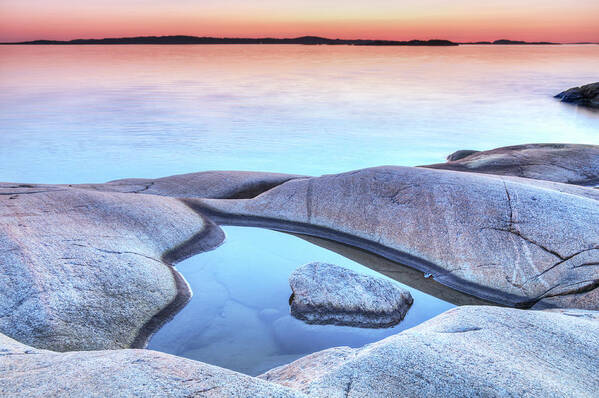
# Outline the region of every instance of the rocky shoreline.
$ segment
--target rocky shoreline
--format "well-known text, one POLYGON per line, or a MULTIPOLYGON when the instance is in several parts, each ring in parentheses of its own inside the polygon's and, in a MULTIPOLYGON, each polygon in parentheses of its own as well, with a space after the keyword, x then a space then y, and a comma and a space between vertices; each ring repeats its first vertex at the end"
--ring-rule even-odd
POLYGON ((579 310, 534 311, 482 306, 467 306, 453 309, 416 327, 361 348, 338 347, 311 354, 287 365, 276 368, 256 378, 202 363, 153 351, 128 349, 58 353, 29 347, 0 334, 0 394, 4 396, 39 397, 62 395, 72 397, 140 396, 211 397, 394 397, 446 396, 593 397, 599 386, 596 371, 599 366, 599 312, 579 310))
POLYGON ((416 327, 360 348, 338 347, 318 352, 265 373, 260 378, 300 391, 312 397, 447 397, 511 396, 516 397, 592 397, 599 387, 596 371, 599 365, 596 355, 599 351, 599 326, 598 313, 594 311, 567 310, 553 311, 528 311, 495 307, 466 306, 452 309, 416 327))
POLYGON ((577 87, 573 87, 554 96, 562 102, 563 102, 590 108, 599 108, 599 82, 597 82, 577 87))
POLYGON ((98 395, 153 396, 169 390, 173 396, 382 396, 414 396, 422 389, 436 395, 491 395, 494 388, 519 396, 590 396, 597 390, 599 305, 599 191, 591 187, 599 182, 599 147, 590 145, 530 144, 479 152, 459 153, 446 163, 417 167, 386 166, 318 177, 231 171, 197 173, 154 179, 126 179, 103 184, 57 185, 0 183, 0 334, 0 392, 14 396, 40 396, 94 389, 98 395), (511 307, 556 310, 546 311, 520 310, 482 306, 460 307, 412 329, 358 350, 339 348, 311 355, 264 375, 264 381, 189 360, 143 350, 125 350, 144 347, 151 335, 188 302, 191 291, 173 264, 198 253, 217 248, 225 238, 219 225, 248 225, 307 235, 359 248, 432 277, 436 283, 483 301, 511 307), (496 343, 497 350, 488 352, 487 360, 505 364, 519 383, 497 376, 492 383, 480 374, 485 365, 475 358, 480 349, 496 343), (540 355, 549 355, 538 371, 559 373, 537 384, 521 365, 540 355), (427 338, 441 334, 435 354, 408 366, 415 353, 427 353, 427 338), (448 380, 436 357, 443 354, 454 361, 457 371, 448 380), (141 391, 125 380, 145 366, 137 381, 157 388, 141 391), (516 344, 520 362, 510 364, 500 351, 516 344), (79 368, 110 375, 109 381, 81 377, 79 368), (576 375, 555 367, 579 366, 576 375), (498 318, 520 334, 507 333, 498 318), (21 376, 30 369, 37 369, 28 380, 21 376), (482 331, 493 330, 491 340, 482 331), (560 351, 547 353, 546 345, 560 351), (426 374, 426 383, 416 382, 426 374), (57 384, 42 381, 57 378, 57 384))
MULTIPOLYGON (((366 250, 432 275, 434 279, 454 289, 500 304, 525 308, 533 306, 550 305, 555 299, 570 306, 578 306, 573 301, 586 301, 584 292, 594 296, 594 268, 581 265, 596 262, 599 235, 597 191, 576 186, 471 173, 395 167, 380 167, 335 175, 293 180, 249 200, 189 199, 187 203, 219 224, 263 227, 325 238, 366 250)), ((589 300, 590 309, 597 309, 597 304, 589 300)))
POLYGON ((458 151, 448 156, 448 162, 423 166, 421 167, 467 172, 519 177, 564 183, 585 186, 599 185, 597 174, 599 167, 599 147, 591 145, 545 144, 528 144, 499 148, 488 151, 458 151))

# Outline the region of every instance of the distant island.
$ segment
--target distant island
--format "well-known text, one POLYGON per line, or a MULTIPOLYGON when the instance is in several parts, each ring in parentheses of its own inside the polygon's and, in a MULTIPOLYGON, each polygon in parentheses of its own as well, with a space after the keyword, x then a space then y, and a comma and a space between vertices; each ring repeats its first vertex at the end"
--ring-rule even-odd
POLYGON ((559 45, 562 43, 548 42, 543 41, 537 42, 530 42, 513 40, 505 39, 500 39, 492 42, 490 41, 483 41, 473 42, 461 43, 459 44, 472 45, 559 45))
POLYGON ((7 45, 112 45, 139 44, 165 44, 169 45, 176 44, 290 44, 313 45, 350 45, 373 46, 456 46, 459 44, 448 40, 433 39, 435 40, 416 40, 404 41, 382 40, 355 39, 351 40, 343 39, 332 39, 314 36, 305 36, 294 38, 224 38, 188 36, 178 35, 176 36, 152 36, 117 38, 89 39, 77 39, 68 41, 46 40, 40 40, 10 43, 0 43, 7 45))
MULTIPOLYGON (((501 39, 493 41, 459 42, 453 42, 449 40, 438 39, 401 41, 391 40, 357 39, 333 39, 315 36, 305 36, 294 38, 235 38, 203 37, 180 35, 173 35, 169 36, 149 36, 114 38, 61 40, 47 40, 43 39, 30 41, 0 43, 0 45, 136 45, 152 44, 159 45, 195 44, 285 44, 308 45, 345 45, 368 46, 447 46, 470 45, 561 45, 562 43, 544 41, 530 42, 517 40, 501 39)), ((599 44, 591 42, 579 42, 567 44, 599 44)))

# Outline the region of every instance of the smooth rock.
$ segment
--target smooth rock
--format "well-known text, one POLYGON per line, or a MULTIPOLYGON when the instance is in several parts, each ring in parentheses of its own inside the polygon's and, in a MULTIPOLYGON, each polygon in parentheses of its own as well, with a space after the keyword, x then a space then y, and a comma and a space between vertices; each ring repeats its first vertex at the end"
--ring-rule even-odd
POLYGON ((570 310, 551 311, 534 311, 482 306, 457 307, 418 326, 361 348, 338 347, 315 353, 261 375, 263 379, 296 389, 312 397, 375 397, 379 398, 394 397, 595 397, 599 388, 599 312, 570 310))
POLYGON ((306 179, 291 180, 253 199, 239 200, 190 199, 185 202, 220 224, 257 226, 320 237, 361 248, 429 274, 444 285, 489 301, 512 306, 558 306, 599 309, 599 190, 536 180, 440 170, 388 166, 306 179))
POLYGON ((102 184, 82 184, 77 187, 95 190, 130 193, 140 193, 183 198, 201 197, 206 198, 227 198, 234 199, 251 198, 257 195, 291 179, 301 178, 303 176, 277 173, 241 171, 208 171, 177 175, 155 179, 144 179, 134 178, 117 180, 102 184))
POLYGON ((565 144, 528 144, 524 145, 511 146, 470 154, 469 156, 457 159, 450 159, 454 154, 448 157, 449 162, 422 166, 429 168, 520 177, 588 186, 599 184, 599 146, 593 145, 565 144))
POLYGON ((257 397, 298 398, 306 395, 276 384, 221 368, 190 360, 153 351, 128 349, 124 350, 91 351, 60 353, 35 349, 21 344, 0 334, 0 396, 17 398, 52 397, 90 398, 95 397, 206 397, 257 397))
POLYGON ((191 296, 187 284, 171 264, 192 255, 218 246, 224 239, 223 230, 176 199, 157 196, 99 192, 61 186, 14 184, 2 183, 0 191, 0 332, 31 346, 59 351, 143 347, 152 333, 182 307, 191 296))
POLYGON ((554 96, 559 99, 563 102, 570 103, 577 105, 593 108, 599 108, 599 82, 597 82, 577 87, 571 88, 554 96))
POLYGON ((454 161, 459 160, 476 153, 480 152, 481 151, 473 150, 459 150, 451 154, 446 157, 446 160, 450 161, 454 161))
POLYGON ((319 262, 313 262, 300 267, 290 275, 289 282, 293 293, 290 300, 291 315, 310 324, 329 324, 360 327, 377 328, 387 327, 395 325, 402 320, 413 302, 411 294, 393 282, 382 278, 360 274, 346 268, 319 262))

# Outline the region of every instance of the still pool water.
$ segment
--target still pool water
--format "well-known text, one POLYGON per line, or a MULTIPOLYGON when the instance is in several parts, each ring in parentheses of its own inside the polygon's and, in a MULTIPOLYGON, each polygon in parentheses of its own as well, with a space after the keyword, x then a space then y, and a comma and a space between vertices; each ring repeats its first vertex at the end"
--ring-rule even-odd
POLYGON ((321 349, 337 346, 357 347, 376 341, 422 322, 453 307, 454 305, 405 285, 399 284, 411 292, 414 302, 403 321, 394 327, 383 329, 366 329, 328 325, 309 325, 292 317, 289 313, 289 299, 291 292, 287 278, 298 266, 315 261, 328 262, 366 274, 384 277, 366 266, 292 235, 268 230, 242 227, 224 227, 227 237, 226 242, 216 250, 195 256, 177 265, 177 269, 186 278, 193 292, 193 299, 175 318, 156 333, 149 343, 149 348, 209 363, 249 374, 255 375, 321 349))

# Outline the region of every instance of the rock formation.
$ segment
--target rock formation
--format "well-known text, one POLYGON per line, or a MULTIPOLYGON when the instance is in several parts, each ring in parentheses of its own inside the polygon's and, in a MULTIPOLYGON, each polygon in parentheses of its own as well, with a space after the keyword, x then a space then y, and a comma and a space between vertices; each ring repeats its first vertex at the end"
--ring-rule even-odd
POLYGON ((263 379, 296 389, 312 397, 346 398, 357 397, 480 397, 484 396, 537 397, 594 397, 599 389, 599 312, 574 310, 544 311, 522 310, 482 306, 457 307, 418 326, 361 348, 338 347, 315 353, 261 375, 263 379))
POLYGON ((563 102, 570 103, 577 105, 593 108, 599 108, 599 82, 597 82, 577 87, 571 88, 554 96, 559 99, 563 102))
POLYGON ((454 161, 462 159, 475 153, 477 153, 481 151, 471 150, 458 150, 447 156, 446 159, 448 161, 454 161))
POLYGON ((303 176, 276 173, 237 171, 208 171, 171 176, 154 179, 145 179, 133 178, 117 180, 102 184, 81 184, 76 187, 104 191, 130 193, 140 193, 174 197, 187 198, 197 197, 202 198, 209 198, 236 199, 251 198, 280 184, 295 178, 299 178, 303 176))
POLYGON ((399 323, 404 317, 413 301, 409 292, 391 281, 377 277, 364 275, 336 265, 314 262, 300 267, 293 272, 289 278, 289 282, 293 293, 290 300, 291 314, 297 318, 313 324, 331 324, 364 327, 388 327, 399 323))
POLYGON ((489 396, 548 397, 593 397, 599 386, 596 371, 599 366, 599 312, 568 309, 537 311, 484 306, 468 306, 453 309, 416 327, 360 348, 338 347, 315 353, 254 378, 206 364, 153 351, 131 349, 59 353, 32 348, 0 334, 0 395, 15 397, 67 396, 72 397, 150 397, 161 396, 184 397, 194 396, 207 397, 386 397, 454 396, 469 397, 489 396))
POLYGON ((456 156, 460 151, 448 156, 448 162, 423 166, 428 168, 452 170, 466 172, 513 176, 588 186, 599 185, 599 146, 593 145, 565 144, 528 144, 498 148, 492 150, 472 153, 464 157, 460 155, 456 156))
POLYGON ((31 346, 59 351, 143 347, 151 333, 185 304, 191 295, 186 282, 171 265, 193 254, 214 248, 222 242, 224 235, 220 228, 176 199, 156 196, 101 192, 58 186, 42 186, 0 183, 0 332, 31 346))
MULTIPOLYGON (((456 156, 460 159, 421 168, 380 167, 315 178, 280 174, 244 172, 206 172, 150 180, 128 179, 105 184, 57 185, 0 183, 0 334, 0 373, 0 396, 230 396, 303 397, 487 396, 491 395, 592 397, 598 389, 599 321, 599 310, 599 190, 576 185, 592 185, 598 183, 598 146, 534 144, 456 156), (215 223, 269 228, 321 238, 359 248, 391 261, 376 265, 389 275, 401 275, 405 270, 387 269, 397 262, 432 277, 438 283, 483 300, 523 308, 554 308, 542 311, 477 306, 456 308, 410 330, 358 349, 340 347, 317 353, 268 372, 262 377, 281 386, 197 362, 145 350, 122 350, 128 347, 143 347, 150 335, 189 300, 190 289, 171 264, 219 245, 225 235, 215 223)), ((330 271, 319 277, 316 306, 299 308, 305 294, 294 280, 293 312, 322 316, 339 302, 332 293, 342 277, 330 271)), ((395 305, 402 296, 383 288, 387 304, 359 293, 343 302, 361 310, 372 304, 395 305)), ((350 310, 331 322, 346 322, 350 310)))
POLYGON ((334 175, 288 181, 252 199, 236 200, 188 199, 187 204, 217 222, 224 224, 258 226, 321 237, 361 248, 429 274, 444 285, 492 302, 521 307, 540 306, 559 306, 599 309, 599 225, 599 192, 593 189, 536 180, 420 168, 394 167, 379 167, 334 175))
POLYGON ((306 395, 285 387, 214 366, 154 351, 129 349, 123 350, 91 351, 60 353, 35 349, 19 343, 0 334, 0 396, 20 398, 49 397, 69 397, 73 398, 108 397, 200 397, 204 398, 219 397, 255 397, 300 398, 306 395))

